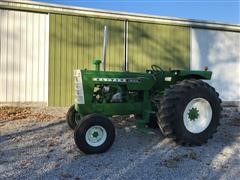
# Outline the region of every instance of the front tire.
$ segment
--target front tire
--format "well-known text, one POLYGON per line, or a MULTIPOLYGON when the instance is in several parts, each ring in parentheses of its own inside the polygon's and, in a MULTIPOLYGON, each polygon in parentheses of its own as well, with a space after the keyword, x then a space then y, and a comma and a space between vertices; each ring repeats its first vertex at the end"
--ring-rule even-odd
POLYGON ((200 145, 206 142, 216 132, 219 121, 221 109, 221 101, 218 94, 213 87, 204 82, 200 80, 190 79, 192 80, 184 80, 177 84, 172 86, 166 90, 163 98, 160 103, 160 108, 157 114, 159 127, 164 135, 170 137, 174 139, 178 142, 185 144, 200 145))
POLYGON ((111 121, 107 118, 103 116, 95 114, 91 114, 82 118, 81 122, 77 127, 75 130, 74 137, 75 142, 78 148, 85 153, 88 154, 102 153, 108 150, 112 145, 114 141, 115 137, 115 129, 111 121))
POLYGON ((69 109, 67 113, 66 118, 68 125, 71 129, 75 129, 76 125, 77 127, 76 118, 77 118, 76 115, 77 115, 77 111, 75 109, 75 105, 72 105, 69 109))

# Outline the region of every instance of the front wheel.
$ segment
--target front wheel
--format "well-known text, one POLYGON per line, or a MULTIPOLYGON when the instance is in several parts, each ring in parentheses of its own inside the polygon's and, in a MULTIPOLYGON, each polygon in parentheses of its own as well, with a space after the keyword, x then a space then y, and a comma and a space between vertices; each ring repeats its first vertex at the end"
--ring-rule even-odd
POLYGON ((164 135, 172 137, 179 142, 186 144, 200 145, 204 143, 216 132, 219 121, 221 109, 221 101, 218 94, 213 87, 204 82, 200 80, 190 79, 192 80, 184 80, 178 84, 174 85, 164 92, 165 94, 161 101, 159 110, 157 114, 159 127, 162 131, 164 135))
POLYGON ((91 114, 86 116, 82 118, 81 122, 77 127, 75 130, 74 137, 75 142, 78 148, 85 153, 88 154, 102 153, 106 151, 110 148, 114 141, 115 137, 115 129, 111 121, 107 118, 103 116, 95 114, 91 114))
POLYGON ((72 105, 69 109, 67 113, 66 118, 68 125, 71 129, 75 129, 75 128, 77 125, 76 121, 77 115, 77 111, 75 109, 75 105, 72 105))

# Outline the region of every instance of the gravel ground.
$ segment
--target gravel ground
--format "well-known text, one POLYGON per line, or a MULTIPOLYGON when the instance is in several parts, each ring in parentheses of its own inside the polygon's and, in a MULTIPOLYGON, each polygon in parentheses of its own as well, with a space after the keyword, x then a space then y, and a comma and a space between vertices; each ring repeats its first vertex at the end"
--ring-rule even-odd
POLYGON ((111 149, 106 153, 94 155, 85 155, 76 148, 73 138, 73 131, 68 128, 64 118, 67 109, 63 108, 34 108, 30 111, 36 116, 31 115, 27 118, 20 120, 13 118, 6 120, 0 120, 0 179, 104 179, 207 179, 239 179, 240 173, 240 108, 225 108, 222 114, 221 125, 218 130, 213 139, 209 140, 207 144, 199 147, 185 147, 177 145, 169 139, 163 137, 158 130, 152 130, 147 133, 136 129, 131 118, 121 121, 118 118, 113 120, 116 127, 117 133, 116 139, 111 149))

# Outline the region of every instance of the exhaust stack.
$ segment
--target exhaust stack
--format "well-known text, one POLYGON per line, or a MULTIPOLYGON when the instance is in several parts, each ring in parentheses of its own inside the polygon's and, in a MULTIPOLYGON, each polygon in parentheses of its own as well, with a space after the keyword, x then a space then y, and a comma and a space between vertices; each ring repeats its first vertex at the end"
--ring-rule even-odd
POLYGON ((105 24, 104 29, 104 34, 103 49, 103 58, 102 56, 103 62, 103 69, 105 72, 106 68, 106 53, 108 41, 108 28, 105 24))

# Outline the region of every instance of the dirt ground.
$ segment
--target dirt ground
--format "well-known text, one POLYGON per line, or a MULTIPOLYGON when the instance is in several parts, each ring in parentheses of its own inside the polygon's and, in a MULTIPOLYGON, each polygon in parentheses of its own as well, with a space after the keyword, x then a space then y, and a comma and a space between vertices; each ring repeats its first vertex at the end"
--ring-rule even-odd
POLYGON ((113 121, 116 127, 117 134, 116 139, 111 149, 107 153, 92 155, 86 155, 79 151, 74 143, 73 136, 73 131, 68 128, 65 118, 66 108, 49 108, 44 107, 40 108, 23 107, 0 107, 0 179, 134 179, 239 179, 240 173, 240 108, 224 108, 222 113, 221 124, 213 138, 208 141, 208 143, 197 147, 184 147, 179 145, 167 138, 163 137, 157 128, 148 132, 143 132, 136 128, 134 124, 134 119, 123 117, 114 118, 113 121))

